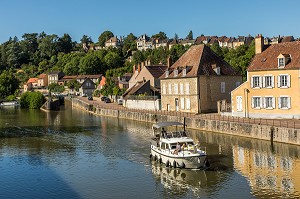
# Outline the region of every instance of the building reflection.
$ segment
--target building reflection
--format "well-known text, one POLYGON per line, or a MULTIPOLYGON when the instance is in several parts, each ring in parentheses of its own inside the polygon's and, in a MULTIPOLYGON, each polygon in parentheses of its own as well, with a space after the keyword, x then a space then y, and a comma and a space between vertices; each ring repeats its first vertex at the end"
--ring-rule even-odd
POLYGON ((254 195, 258 196, 267 195, 269 196, 280 197, 299 198, 300 194, 300 174, 299 176, 300 163, 297 152, 297 150, 295 154, 291 148, 282 147, 279 153, 274 152, 267 146, 259 145, 256 149, 243 147, 236 145, 232 146, 233 154, 234 168, 238 170, 244 176, 248 179, 254 195))

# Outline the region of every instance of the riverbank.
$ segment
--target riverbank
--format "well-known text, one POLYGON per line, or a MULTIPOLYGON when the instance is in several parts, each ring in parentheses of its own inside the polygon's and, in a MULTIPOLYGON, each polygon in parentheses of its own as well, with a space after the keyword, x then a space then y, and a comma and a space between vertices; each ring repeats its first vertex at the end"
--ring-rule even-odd
POLYGON ((73 107, 77 107, 87 111, 94 115, 105 116, 134 120, 153 123, 157 122, 168 121, 178 121, 183 122, 185 117, 185 122, 188 128, 204 131, 207 131, 221 133, 232 135, 264 140, 268 140, 272 142, 278 142, 290 144, 300 145, 300 129, 293 127, 286 127, 271 125, 262 124, 261 122, 253 123, 242 123, 238 121, 232 120, 219 120, 215 117, 207 118, 197 117, 196 115, 188 114, 166 115, 168 114, 161 114, 157 111, 140 111, 128 109, 121 108, 117 105, 102 106, 101 102, 96 100, 92 101, 85 101, 84 99, 72 98, 71 101, 73 107))

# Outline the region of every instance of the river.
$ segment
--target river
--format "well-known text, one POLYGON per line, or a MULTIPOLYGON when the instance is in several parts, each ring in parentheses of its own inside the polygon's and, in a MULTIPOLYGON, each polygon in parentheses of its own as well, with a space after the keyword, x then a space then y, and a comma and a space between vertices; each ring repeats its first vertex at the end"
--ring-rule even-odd
POLYGON ((151 131, 151 124, 140 122, 107 117, 98 117, 72 107, 67 102, 61 111, 48 113, 38 110, 24 110, 17 108, 0 108, 0 198, 11 199, 20 198, 24 199, 41 198, 78 198, 83 199, 108 198, 300 198, 300 164, 299 157, 300 147, 291 145, 277 143, 231 136, 208 132, 190 130, 190 134, 195 140, 199 140, 202 146, 206 146, 211 167, 207 170, 189 170, 171 169, 149 160, 151 131))

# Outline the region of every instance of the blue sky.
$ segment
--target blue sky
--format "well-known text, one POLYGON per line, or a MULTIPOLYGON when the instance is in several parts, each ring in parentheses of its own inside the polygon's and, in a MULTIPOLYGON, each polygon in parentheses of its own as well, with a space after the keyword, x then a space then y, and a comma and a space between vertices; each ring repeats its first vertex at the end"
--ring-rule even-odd
POLYGON ((109 30, 118 36, 125 36, 132 32, 136 36, 146 33, 150 36, 161 31, 165 32, 168 37, 172 38, 176 32, 180 37, 185 37, 191 29, 195 37, 201 35, 231 36, 246 35, 250 34, 254 36, 260 33, 265 36, 292 35, 296 38, 300 37, 300 27, 299 23, 300 17, 300 0, 294 0, 215 0, 211 1, 203 0, 187 0, 183 1, 171 0, 153 0, 149 1, 137 0, 115 0, 111 1, 93 0, 0 0, 0 44, 6 41, 11 37, 17 36, 20 40, 23 33, 39 33, 43 31, 48 34, 56 34, 61 37, 66 32, 72 37, 73 41, 79 41, 84 34, 90 36, 95 43, 98 39, 98 37, 104 30, 109 30))

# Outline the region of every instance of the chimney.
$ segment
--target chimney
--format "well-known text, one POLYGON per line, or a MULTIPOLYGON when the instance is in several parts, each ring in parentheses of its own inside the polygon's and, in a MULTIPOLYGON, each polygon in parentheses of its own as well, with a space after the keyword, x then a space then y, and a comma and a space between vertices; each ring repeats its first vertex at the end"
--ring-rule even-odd
POLYGON ((259 54, 263 52, 264 48, 264 39, 262 35, 263 34, 257 34, 259 35, 255 37, 255 54, 259 54))
POLYGON ((144 68, 145 64, 145 62, 141 62, 141 69, 144 68))
POLYGON ((141 67, 139 62, 138 67, 138 74, 141 70, 141 67))
POLYGON ((133 68, 133 75, 135 73, 136 69, 136 65, 134 63, 133 68))
POLYGON ((170 56, 167 58, 167 66, 169 69, 172 64, 172 60, 170 56))

